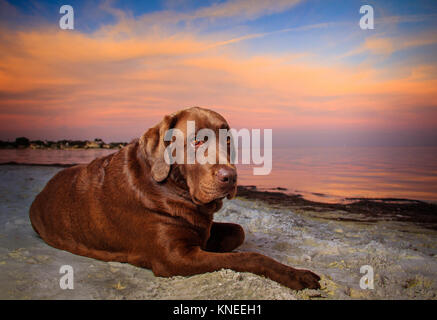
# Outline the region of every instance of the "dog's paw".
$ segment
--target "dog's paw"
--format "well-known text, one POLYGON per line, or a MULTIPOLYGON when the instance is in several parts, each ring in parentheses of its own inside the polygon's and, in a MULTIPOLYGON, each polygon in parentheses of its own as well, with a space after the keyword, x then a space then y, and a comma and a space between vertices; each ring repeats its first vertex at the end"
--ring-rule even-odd
POLYGON ((287 285, 289 287, 294 290, 313 289, 320 289, 320 285, 319 281, 321 278, 316 274, 308 270, 301 270, 293 269, 289 273, 290 280, 287 285))

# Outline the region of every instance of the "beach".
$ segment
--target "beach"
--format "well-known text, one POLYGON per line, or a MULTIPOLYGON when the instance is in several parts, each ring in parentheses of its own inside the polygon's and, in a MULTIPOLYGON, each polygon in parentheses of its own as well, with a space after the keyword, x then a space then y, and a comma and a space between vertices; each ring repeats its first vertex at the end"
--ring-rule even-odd
MULTIPOLYGON (((200 1, 162 0, 150 1, 80 0, 66 4, 50 0, 28 1, 0 0, 0 299, 219 299, 339 300, 362 299, 437 299, 437 1, 384 1, 218 0, 200 1), (199 252, 197 234, 202 238, 204 248, 223 252, 241 242, 243 232, 237 227, 215 227, 208 231, 209 214, 223 197, 223 207, 214 214, 214 221, 238 223, 245 231, 245 241, 235 251, 260 253, 291 267, 310 270, 321 277, 319 290, 295 291, 259 275, 216 268, 217 264, 270 276, 291 287, 316 286, 313 276, 276 265, 255 254, 237 254, 226 257, 199 252), (53 182, 32 208, 32 221, 44 239, 59 247, 97 257, 126 261, 153 268, 158 275, 190 274, 207 270, 212 272, 185 277, 157 278, 151 270, 116 262, 103 262, 48 246, 33 229, 29 217, 30 206, 52 177, 66 168, 93 163, 83 170, 70 170, 53 182), (62 287, 66 278, 73 288, 62 287), (240 262, 245 257, 251 257, 247 264, 240 262)), ((297 314, 291 305, 289 315, 297 314)))
POLYGON ((270 280, 253 274, 224 270, 187 277, 158 278, 149 270, 115 262, 105 262, 79 256, 50 247, 37 236, 30 225, 28 210, 34 198, 42 189, 50 178, 63 168, 58 166, 0 165, 0 299, 289 299, 437 299, 437 250, 436 209, 435 205, 419 201, 397 201, 388 199, 358 200, 348 204, 332 204, 312 202, 297 195, 288 195, 279 191, 271 192, 261 191, 254 187, 240 187, 236 199, 225 201, 223 208, 215 214, 215 221, 226 221, 242 224, 246 234, 245 243, 236 251, 255 251, 269 256, 285 264, 298 268, 310 269, 321 276, 321 290, 293 291, 270 280), (72 265, 74 272, 74 290, 62 290, 58 284, 62 275, 59 271, 62 265, 72 265), (367 265, 372 267, 374 272, 374 289, 360 289, 360 279, 365 275, 360 273, 360 268, 367 265))

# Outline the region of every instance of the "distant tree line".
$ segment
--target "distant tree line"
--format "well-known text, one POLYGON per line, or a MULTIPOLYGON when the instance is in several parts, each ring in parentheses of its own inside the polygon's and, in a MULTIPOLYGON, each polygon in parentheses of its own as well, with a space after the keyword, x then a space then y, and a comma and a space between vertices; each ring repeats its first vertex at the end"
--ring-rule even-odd
POLYGON ((8 141, 4 141, 0 140, 0 149, 23 149, 27 148, 36 149, 97 149, 101 148, 106 149, 112 149, 121 148, 128 144, 125 142, 116 142, 106 143, 101 139, 97 138, 92 141, 86 140, 60 140, 56 141, 44 140, 30 140, 25 137, 17 137, 14 142, 8 141))

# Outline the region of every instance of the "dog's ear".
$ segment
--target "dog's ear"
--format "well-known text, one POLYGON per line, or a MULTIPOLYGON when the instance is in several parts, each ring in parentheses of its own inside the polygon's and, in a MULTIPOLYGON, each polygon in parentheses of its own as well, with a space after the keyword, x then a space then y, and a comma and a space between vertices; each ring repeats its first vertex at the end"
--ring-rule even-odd
POLYGON ((168 130, 173 128, 177 121, 176 115, 167 115, 161 122, 144 133, 140 139, 139 142, 140 147, 146 159, 149 163, 151 168, 151 173, 154 180, 158 182, 164 181, 168 177, 170 170, 170 165, 165 162, 164 155, 165 150, 169 142, 164 141, 165 134, 168 130))

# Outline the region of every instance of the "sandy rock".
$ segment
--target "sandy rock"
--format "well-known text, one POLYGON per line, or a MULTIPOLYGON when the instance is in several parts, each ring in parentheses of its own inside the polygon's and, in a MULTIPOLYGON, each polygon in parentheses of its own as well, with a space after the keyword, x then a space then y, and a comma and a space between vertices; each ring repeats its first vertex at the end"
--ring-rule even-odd
POLYGON ((293 267, 312 270, 321 276, 321 290, 293 291, 269 279, 248 273, 241 273, 226 269, 194 276, 165 278, 157 277, 149 270, 118 262, 105 262, 75 255, 49 246, 36 236, 28 218, 28 210, 33 199, 46 183, 60 168, 48 167, 0 166, 0 299, 290 299, 436 299, 437 287, 437 231, 406 222, 386 221, 370 222, 363 216, 361 222, 332 220, 347 217, 347 212, 333 211, 323 214, 303 208, 295 210, 268 205, 260 201, 251 201, 241 198, 225 202, 222 210, 215 215, 215 220, 242 224, 246 234, 245 242, 237 251, 255 251, 274 258, 293 267), (63 290, 59 288, 60 270, 61 265, 70 265, 74 268, 75 290, 63 290), (371 265, 374 271, 374 290, 363 290, 358 287, 362 276, 359 268, 364 265, 371 265))

